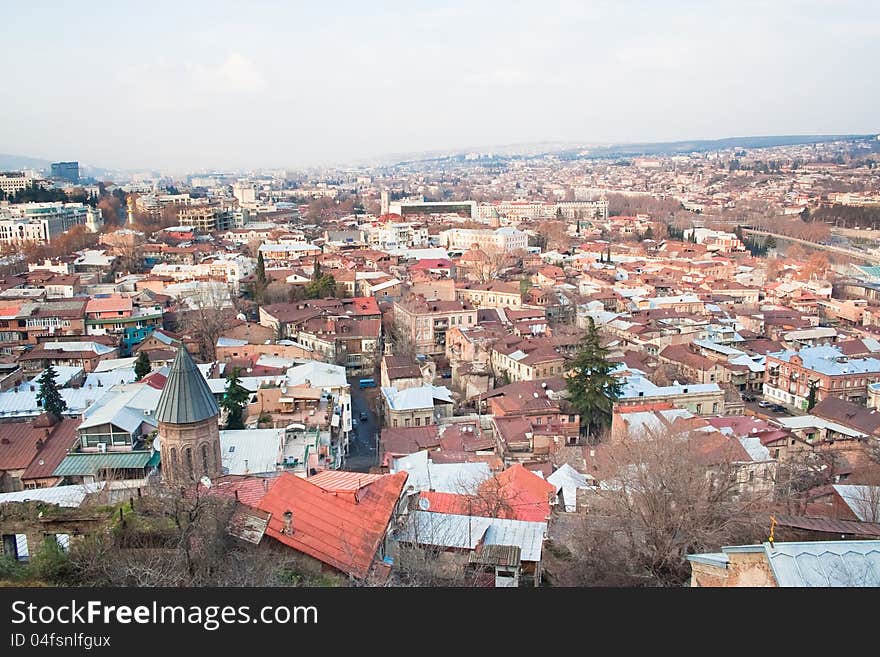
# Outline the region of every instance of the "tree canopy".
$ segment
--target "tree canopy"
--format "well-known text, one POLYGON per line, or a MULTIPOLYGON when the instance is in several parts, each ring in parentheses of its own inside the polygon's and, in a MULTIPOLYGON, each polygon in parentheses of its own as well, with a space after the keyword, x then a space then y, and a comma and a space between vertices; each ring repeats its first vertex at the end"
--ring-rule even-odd
POLYGON ((151 371, 151 365, 148 353, 145 351, 140 351, 135 364, 134 371, 136 376, 136 380, 139 381, 151 371))
POLYGON ((38 380, 40 387, 36 400, 45 411, 58 417, 68 408, 66 402, 61 395, 56 384, 56 372, 50 364, 44 371, 38 380))
POLYGON ((608 350, 601 345, 599 331, 591 318, 589 328, 570 367, 570 375, 567 381, 569 400, 581 415, 581 426, 589 436, 595 436, 602 428, 610 425, 614 402, 619 398, 621 391, 621 382, 611 374, 615 365, 607 360, 608 350))
POLYGON ((250 394, 248 390, 241 385, 239 377, 240 368, 233 368, 230 372, 227 377, 226 389, 222 399, 220 405, 227 413, 226 429, 244 429, 244 414, 250 394))

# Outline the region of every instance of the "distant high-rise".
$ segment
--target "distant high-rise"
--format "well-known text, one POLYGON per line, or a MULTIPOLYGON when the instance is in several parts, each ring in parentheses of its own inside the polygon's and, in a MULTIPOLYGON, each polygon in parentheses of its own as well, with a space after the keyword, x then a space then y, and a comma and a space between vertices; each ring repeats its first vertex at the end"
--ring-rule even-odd
POLYGON ((59 162, 51 164, 51 178, 55 180, 61 180, 73 183, 79 183, 79 165, 77 161, 73 161, 71 162, 59 162))

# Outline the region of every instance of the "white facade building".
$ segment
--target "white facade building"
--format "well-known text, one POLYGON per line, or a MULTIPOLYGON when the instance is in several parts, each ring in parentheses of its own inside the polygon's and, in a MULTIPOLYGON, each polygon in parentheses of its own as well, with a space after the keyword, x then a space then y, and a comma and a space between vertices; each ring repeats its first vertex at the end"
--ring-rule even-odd
POLYGON ((528 245, 528 234, 511 227, 504 227, 493 230, 465 229, 450 229, 440 233, 441 244, 451 250, 469 250, 474 243, 482 250, 512 252, 521 249, 525 250, 528 245))

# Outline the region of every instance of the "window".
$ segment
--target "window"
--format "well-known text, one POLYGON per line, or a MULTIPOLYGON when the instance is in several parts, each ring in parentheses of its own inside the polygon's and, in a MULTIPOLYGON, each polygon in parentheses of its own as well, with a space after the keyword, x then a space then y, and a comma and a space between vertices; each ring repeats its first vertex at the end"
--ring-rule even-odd
POLYGON ((410 425, 410 418, 405 418, 404 423, 405 421, 405 425, 403 426, 409 427, 410 425))
POLYGON ((171 448, 170 453, 170 458, 171 462, 170 465, 171 473, 170 473, 172 477, 176 477, 179 467, 178 453, 176 448, 171 448))
POLYGON ((194 473, 192 449, 187 447, 185 450, 185 457, 186 477, 190 479, 194 479, 194 473))
POLYGON ((208 476, 210 473, 209 452, 207 444, 201 444, 201 450, 202 468, 204 476, 208 476))
POLYGON ((416 419, 415 417, 415 426, 421 426, 421 418, 417 417, 416 419))

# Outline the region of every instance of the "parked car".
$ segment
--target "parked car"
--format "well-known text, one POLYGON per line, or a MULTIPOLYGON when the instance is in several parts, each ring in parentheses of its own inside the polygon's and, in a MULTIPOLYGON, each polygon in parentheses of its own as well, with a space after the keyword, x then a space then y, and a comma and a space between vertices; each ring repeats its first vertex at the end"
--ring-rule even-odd
POLYGON ((741 396, 744 402, 753 402, 757 399, 752 395, 745 394, 741 396))
POLYGON ((359 416, 360 420, 360 421, 365 422, 369 420, 369 416, 367 412, 366 411, 362 411, 359 416))
POLYGON ((352 418, 351 425, 352 423, 352 429, 356 429, 358 425, 358 421, 356 418, 352 418))
POLYGON ((771 406, 771 403, 765 400, 762 400, 758 402, 758 406, 762 408, 767 408, 771 406))
POLYGON ((771 406, 771 410, 775 412, 780 413, 787 412, 787 409, 783 406, 778 404, 774 404, 771 406))

